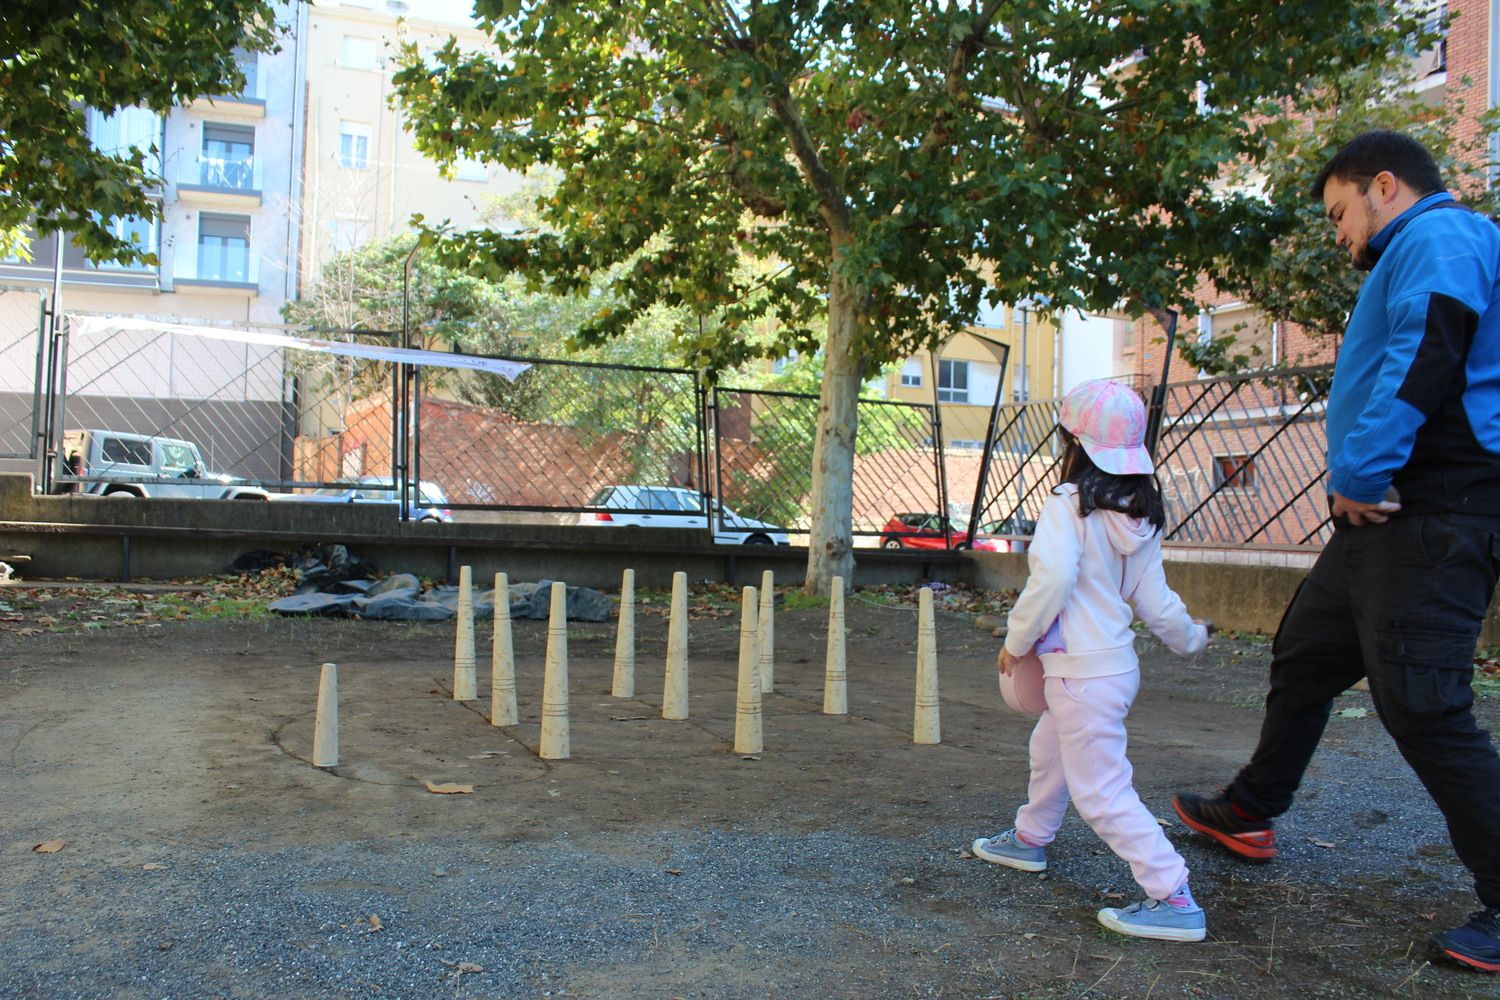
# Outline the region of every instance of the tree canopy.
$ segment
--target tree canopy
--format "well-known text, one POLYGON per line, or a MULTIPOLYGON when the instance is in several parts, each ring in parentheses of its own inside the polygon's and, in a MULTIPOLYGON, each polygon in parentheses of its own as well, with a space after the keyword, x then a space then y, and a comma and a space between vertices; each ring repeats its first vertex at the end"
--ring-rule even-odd
MULTIPOLYGON (((1321 202, 1310 195, 1310 182, 1340 147, 1359 133, 1375 128, 1393 129, 1415 137, 1432 151, 1451 190, 1475 209, 1494 214, 1498 198, 1483 178, 1490 165, 1486 144, 1494 126, 1494 112, 1480 116, 1480 133, 1469 144, 1458 140, 1457 120, 1462 107, 1428 102, 1418 91, 1407 60, 1399 50, 1306 93, 1265 128, 1275 153, 1262 164, 1255 179, 1264 192, 1268 215, 1252 237, 1265 244, 1265 251, 1232 258, 1216 276, 1219 290, 1237 295, 1271 319, 1298 324, 1318 338, 1340 337, 1365 274, 1349 266, 1347 252, 1338 247, 1321 202)), ((1233 335, 1208 343, 1183 342, 1184 355, 1204 370, 1225 371, 1264 367, 1267 359, 1236 353, 1233 335)))
POLYGON ((433 66, 412 49, 395 81, 421 147, 440 160, 473 155, 517 170, 544 163, 561 174, 559 189, 540 209, 546 228, 445 234, 443 259, 494 278, 523 273, 540 286, 577 291, 604 269, 625 263, 610 284, 616 299, 595 312, 580 336, 605 340, 657 302, 708 318, 703 338, 684 337, 688 362, 715 370, 756 349, 738 334, 757 318, 774 316, 780 333, 770 352, 823 347, 824 373, 817 431, 809 587, 851 570, 850 501, 856 394, 868 368, 931 346, 971 322, 979 305, 1046 295, 1054 307, 1147 309, 1189 302, 1200 272, 1265 247, 1244 236, 1268 215, 1263 200, 1221 182, 1229 163, 1261 164, 1270 150, 1265 117, 1305 87, 1308 67, 1335 76, 1392 47, 1410 26, 1378 0, 1216 0, 1082 2, 871 0, 862 3, 645 0, 477 0, 476 10, 498 51, 463 55, 450 45, 433 66), (726 266, 739 255, 763 264, 749 271, 726 266))
POLYGON ((152 195, 160 181, 148 175, 146 150, 102 151, 89 142, 88 109, 108 114, 136 105, 165 115, 172 107, 203 95, 236 92, 245 82, 236 62, 236 49, 265 52, 275 46, 274 3, 269 0, 75 0, 61 4, 44 0, 7 0, 0 16, 0 241, 12 250, 27 225, 39 236, 59 230, 70 232, 92 260, 140 261, 140 250, 108 228, 108 220, 129 216, 155 218, 161 213, 152 195))

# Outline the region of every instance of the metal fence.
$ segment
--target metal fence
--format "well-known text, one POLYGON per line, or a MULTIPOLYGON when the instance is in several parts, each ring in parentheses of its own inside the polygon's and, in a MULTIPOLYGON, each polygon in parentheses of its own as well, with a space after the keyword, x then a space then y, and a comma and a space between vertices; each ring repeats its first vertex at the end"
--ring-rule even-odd
POLYGON ((37 457, 43 401, 41 389, 45 362, 43 328, 44 296, 39 290, 0 287, 0 459, 33 459, 37 457))
POLYGON ((543 359, 507 358, 530 366, 513 380, 483 372, 423 368, 412 408, 412 477, 439 485, 456 509, 561 512, 583 509, 605 486, 637 484, 686 486, 703 482, 704 444, 701 391, 692 371, 543 359))
MULTIPOLYGON (((1155 458, 1166 507, 1168 540, 1239 546, 1268 545, 1322 545, 1331 532, 1323 486, 1325 429, 1322 421, 1332 366, 1325 366, 1203 379, 1166 385, 1155 458)), ((1061 453, 1055 432, 1059 402, 1048 399, 1001 406, 995 443, 987 465, 984 491, 974 523, 1008 522, 1015 530, 1035 519, 1058 478, 1061 453)))
MULTIPOLYGON (((65 327, 51 344, 43 333, 41 294, 0 288, 0 457, 45 463, 44 486, 109 480, 108 470, 70 477, 57 452, 66 429, 93 428, 194 442, 207 468, 278 493, 331 492, 360 478, 429 483, 447 506, 475 519, 570 519, 610 485, 684 486, 700 499, 699 515, 711 513, 710 496, 723 502, 719 532, 735 532, 728 510, 797 535, 809 530, 817 397, 755 388, 705 387, 691 370, 510 357, 526 370, 513 380, 483 371, 401 363, 243 339, 196 336, 162 325, 71 335, 65 327), (37 442, 55 450, 48 463, 37 442)), ((1318 545, 1329 533, 1322 490, 1323 412, 1330 369, 1313 368, 1200 380, 1164 386, 1157 459, 1172 539, 1231 545, 1318 545)), ((997 405, 987 453, 944 451, 936 406, 866 398, 860 401, 853 488, 853 528, 857 536, 877 538, 892 515, 910 512, 966 514, 985 533, 1027 534, 1057 478, 1056 399, 997 405)), ((391 348, 393 334, 321 331, 317 336, 347 346, 391 348)))
MULTIPOLYGON (((710 399, 711 459, 717 495, 737 513, 803 534, 810 529, 814 442, 819 401, 818 396, 760 389, 715 388, 710 399)), ((877 536, 893 514, 914 511, 945 512, 947 505, 934 408, 930 405, 875 399, 858 400, 853 483, 853 529, 856 536, 877 536)))
POLYGON ((1232 376, 1168 385, 1157 449, 1158 474, 1167 506, 1169 540, 1234 544, 1321 545, 1331 534, 1324 480, 1325 429, 1324 413, 1332 366, 1232 376))

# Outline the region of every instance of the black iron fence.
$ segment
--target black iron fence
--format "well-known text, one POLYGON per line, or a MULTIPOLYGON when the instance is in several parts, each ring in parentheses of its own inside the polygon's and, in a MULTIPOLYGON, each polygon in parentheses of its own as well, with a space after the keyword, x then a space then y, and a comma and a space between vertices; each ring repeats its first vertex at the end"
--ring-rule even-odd
MULTIPOLYGON (((1324 366, 1202 379, 1166 385, 1155 458, 1166 506, 1169 540, 1236 546, 1275 545, 1322 545, 1331 532, 1323 486, 1325 437, 1323 417, 1332 366, 1324 366)), ((1046 497, 1058 481, 1057 400, 1037 400, 1001 406, 997 437, 987 464, 986 488, 972 521, 1020 524, 1035 520, 1046 497)))

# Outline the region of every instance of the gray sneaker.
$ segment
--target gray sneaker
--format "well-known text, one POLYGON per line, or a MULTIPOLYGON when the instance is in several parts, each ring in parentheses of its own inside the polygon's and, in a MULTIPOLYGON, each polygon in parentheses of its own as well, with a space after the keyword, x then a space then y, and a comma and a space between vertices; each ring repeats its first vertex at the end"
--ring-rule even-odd
POLYGON ((1103 926, 1124 935, 1167 941, 1194 942, 1203 940, 1206 935, 1206 919, 1202 907, 1179 908, 1157 900, 1150 899, 1122 908, 1104 908, 1098 911, 1097 918, 1103 926))
POLYGON ((1027 872, 1042 872, 1048 867, 1045 848, 1027 846, 1017 839, 1016 832, 1014 828, 992 837, 975 839, 970 848, 974 855, 988 862, 1027 872))

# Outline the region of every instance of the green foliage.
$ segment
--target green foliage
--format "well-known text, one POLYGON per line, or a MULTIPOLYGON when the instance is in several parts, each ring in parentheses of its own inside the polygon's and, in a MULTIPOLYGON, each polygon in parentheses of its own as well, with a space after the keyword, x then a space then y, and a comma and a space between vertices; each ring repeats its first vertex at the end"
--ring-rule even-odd
POLYGON ((89 107, 111 114, 122 107, 141 106, 164 115, 176 105, 202 95, 235 92, 245 84, 233 50, 272 51, 276 44, 273 3, 268 0, 77 0, 62 4, 40 0, 7 0, 0 18, 0 233, 0 244, 13 245, 28 224, 40 236, 60 229, 71 233, 92 260, 126 263, 144 260, 137 249, 110 233, 102 221, 125 216, 156 217, 161 213, 153 197, 161 181, 148 175, 144 151, 104 154, 90 144, 86 120, 89 107))
POLYGON ((497 279, 518 273, 560 291, 580 291, 608 268, 630 262, 609 280, 614 299, 579 332, 583 343, 599 343, 625 330, 631 317, 660 302, 709 318, 712 337, 693 342, 692 364, 727 369, 759 349, 773 356, 817 345, 816 323, 835 275, 848 283, 858 328, 856 356, 880 363, 907 355, 968 324, 983 296, 998 303, 1046 293, 1056 307, 1185 304, 1200 270, 1226 253, 1249 254, 1245 238, 1267 215, 1263 201, 1219 186, 1223 164, 1242 158, 1258 165, 1272 149, 1267 130, 1250 124, 1272 100, 1298 97, 1302 66, 1342 74, 1393 42, 1383 7, 1376 2, 1219 2, 964 5, 883 0, 852 4, 778 2, 702 7, 674 2, 541 0, 526 5, 484 0, 477 7, 503 56, 447 52, 434 70, 413 49, 395 81, 422 149, 442 160, 471 154, 521 171, 542 163, 562 178, 555 193, 535 206, 542 225, 528 232, 449 233, 440 246, 445 260, 497 279), (774 344, 754 344, 739 332, 768 315, 779 324, 774 344), (739 254, 762 264, 751 277, 725 264, 739 254), (1193 100, 1202 80, 1208 104, 1193 100))
MULTIPOLYGON (((1459 106, 1432 105, 1415 95, 1408 50, 1396 49, 1340 74, 1329 74, 1261 126, 1274 154, 1255 165, 1268 209, 1246 252, 1228 253, 1217 276, 1219 288, 1242 299, 1273 319, 1299 324, 1318 337, 1340 336, 1364 276, 1350 265, 1347 251, 1339 249, 1321 203, 1310 196, 1310 183, 1333 154, 1352 137, 1371 128, 1393 128, 1421 140, 1434 154, 1452 190, 1465 192, 1465 201, 1483 211, 1494 213, 1497 195, 1483 179, 1489 158, 1484 150, 1495 123, 1493 113, 1481 117, 1481 135, 1468 146, 1455 139, 1459 106)), ((1214 345, 1183 344, 1183 354, 1211 372, 1242 370, 1248 361, 1214 345)), ((1410 49, 1435 44, 1435 37, 1416 36, 1410 49)), ((1238 180, 1249 180, 1244 170, 1238 180)))

